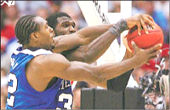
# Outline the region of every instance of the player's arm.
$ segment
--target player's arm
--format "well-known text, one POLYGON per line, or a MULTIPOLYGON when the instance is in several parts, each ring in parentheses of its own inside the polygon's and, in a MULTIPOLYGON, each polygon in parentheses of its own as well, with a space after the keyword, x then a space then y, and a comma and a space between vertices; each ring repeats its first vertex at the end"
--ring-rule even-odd
POLYGON ((87 63, 91 63, 97 60, 109 47, 113 41, 113 40, 119 36, 115 35, 109 31, 106 32, 99 37, 94 40, 89 44, 82 46, 81 46, 75 50, 73 50, 66 54, 65 55, 69 60, 74 61, 82 61, 87 63))
MULTIPOLYGON (((115 38, 119 37, 120 33, 129 28, 131 28, 136 25, 144 27, 146 27, 146 24, 142 22, 146 22, 148 24, 153 25, 153 23, 152 18, 148 15, 137 15, 126 19, 123 22, 122 20, 117 23, 112 27, 110 28, 108 27, 109 30, 106 29, 107 31, 99 36, 99 37, 94 40, 90 43, 86 45, 81 46, 75 50, 69 51, 67 52, 66 57, 70 60, 75 61, 82 61, 88 63, 90 63, 96 61, 108 48, 111 44, 115 38), (111 28, 115 29, 114 30, 113 32, 111 28)), ((146 30, 147 32, 147 29, 146 30)))
POLYGON ((99 66, 93 66, 86 63, 84 63, 76 61, 69 62, 65 57, 59 54, 54 54, 50 55, 42 55, 35 58, 34 61, 39 63, 39 65, 35 67, 35 73, 40 77, 49 79, 48 78, 58 77, 66 80, 70 80, 83 81, 92 82, 97 85, 101 83, 102 82, 104 82, 111 78, 114 78, 120 75, 126 71, 133 68, 137 65, 135 59, 135 58, 128 59, 123 61, 124 62, 116 63, 112 63, 99 66))
POLYGON ((112 25, 110 24, 106 25, 101 25, 86 27, 82 29, 81 29, 75 33, 67 35, 63 35, 55 37, 54 39, 55 45, 55 49, 54 47, 53 52, 57 53, 61 53, 61 52, 75 48, 79 46, 88 44, 98 37, 109 29, 112 25))
POLYGON ((36 73, 38 73, 37 72, 41 74, 41 76, 37 74, 39 77, 47 78, 58 77, 67 80, 85 81, 89 82, 93 81, 96 85, 100 84, 112 78, 114 78, 121 75, 127 71, 140 65, 145 63, 150 59, 154 57, 159 53, 158 48, 160 48, 160 44, 149 49, 147 49, 145 50, 136 48, 135 50, 138 50, 135 55, 134 57, 130 58, 118 63, 110 63, 98 66, 93 66, 86 63, 78 62, 76 61, 70 62, 63 56, 59 54, 45 55, 36 57, 36 63, 37 61, 39 65, 35 67, 36 73))
MULTIPOLYGON (((73 34, 61 36, 54 38, 55 44, 55 49, 54 47, 53 52, 58 53, 60 53, 64 51, 69 50, 82 45, 88 44, 101 35, 113 26, 114 25, 109 24, 107 25, 102 25, 87 27, 80 30, 73 34)), ((126 19, 128 27, 131 28, 136 25, 138 26, 138 30, 139 34, 141 30, 141 25, 144 29, 146 33, 147 32, 146 23, 152 26, 152 27, 154 26, 152 17, 148 15, 141 14, 139 15, 133 16, 126 19)), ((118 31, 117 35, 118 33, 119 35, 121 31, 122 33, 122 28, 118 27, 120 28, 116 30, 114 29, 112 29, 112 33, 114 31, 118 31)))
MULTIPOLYGON (((100 86, 109 90, 114 90, 112 91, 118 92, 123 91, 125 89, 128 82, 130 76, 133 71, 133 69, 130 70, 125 72, 121 75, 117 77, 110 79, 106 81, 101 82, 97 84, 94 82, 93 81, 89 81, 90 83, 96 85, 96 86, 100 86), (115 86, 118 85, 120 86, 115 86)), ((127 50, 126 51, 124 57, 122 61, 130 58, 134 55, 133 54, 127 50)))
MULTIPOLYGON (((101 82, 97 83, 93 81, 89 81, 90 83, 96 85, 96 86, 100 86, 104 88, 106 88, 110 90, 113 90, 117 92, 123 91, 125 89, 129 79, 130 75, 133 71, 134 67, 133 69, 131 69, 123 73, 119 76, 108 80, 105 80, 101 82), (115 86, 118 85, 120 86, 115 86)), ((128 59, 128 58, 132 59, 130 58, 134 57, 136 56, 133 56, 131 52, 127 51, 126 52, 126 53, 123 59, 124 60, 128 59)), ((142 60, 141 58, 138 58, 138 60, 142 60)), ((158 54, 160 52, 159 50, 158 54)), ((140 61, 138 61, 139 64, 140 61)), ((153 49, 152 52, 154 51, 153 49)), ((153 56, 152 58, 154 58, 153 56)))

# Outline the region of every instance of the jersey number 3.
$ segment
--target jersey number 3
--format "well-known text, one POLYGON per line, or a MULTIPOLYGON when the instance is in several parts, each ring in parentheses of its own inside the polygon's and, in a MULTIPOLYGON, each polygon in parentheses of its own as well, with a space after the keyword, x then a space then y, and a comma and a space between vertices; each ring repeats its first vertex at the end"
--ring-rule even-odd
POLYGON ((14 104, 14 99, 15 99, 14 95, 13 95, 17 88, 17 79, 15 75, 15 74, 10 73, 8 79, 8 83, 12 82, 12 86, 8 86, 8 92, 10 95, 11 96, 7 99, 7 103, 9 106, 13 106, 14 104))
MULTIPOLYGON (((71 109, 72 101, 72 95, 71 94, 67 94, 63 93, 59 96, 59 100, 57 101, 62 102, 63 102, 65 98, 66 100, 67 98, 68 102, 65 102, 64 105, 64 109, 71 109)), ((58 109, 62 109, 60 108, 55 108, 58 109)))

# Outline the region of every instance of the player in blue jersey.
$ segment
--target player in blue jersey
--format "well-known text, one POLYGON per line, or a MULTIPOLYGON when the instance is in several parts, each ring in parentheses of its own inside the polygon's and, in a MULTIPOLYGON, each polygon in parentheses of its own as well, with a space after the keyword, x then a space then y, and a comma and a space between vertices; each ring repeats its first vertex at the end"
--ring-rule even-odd
MULTIPOLYGON (((129 70, 147 62, 150 59, 156 57, 157 54, 160 53, 159 49, 161 45, 160 44, 145 50, 139 48, 134 44, 133 44, 135 51, 134 56, 121 62, 117 63, 111 63, 98 66, 93 66, 82 62, 76 61, 69 61, 62 55, 56 52, 62 52, 62 51, 71 49, 80 45, 88 44, 90 41, 94 40, 96 36, 95 37, 88 33, 89 29, 97 32, 94 27, 88 27, 78 31, 72 34, 54 38, 54 32, 52 28, 47 25, 47 21, 42 18, 37 16, 28 15, 20 18, 17 23, 15 30, 17 39, 23 46, 19 48, 12 54, 11 61, 11 67, 9 77, 8 94, 7 105, 6 109, 25 109, 23 108, 32 109, 37 109, 35 108, 44 109, 54 109, 58 108, 63 109, 71 109, 72 103, 72 95, 71 86, 68 80, 72 80, 92 82, 94 84, 106 87, 106 81, 110 79, 118 76, 129 70), (48 87, 49 83, 54 77, 58 77, 57 81, 52 86, 48 87), (93 37, 86 37, 90 35, 93 37)), ((142 16, 136 16, 126 20, 128 28, 130 28, 137 24, 143 20, 145 18, 142 16)), ((116 37, 116 34, 120 34, 121 30, 117 27, 113 26, 106 31, 102 36, 111 36, 116 37)))

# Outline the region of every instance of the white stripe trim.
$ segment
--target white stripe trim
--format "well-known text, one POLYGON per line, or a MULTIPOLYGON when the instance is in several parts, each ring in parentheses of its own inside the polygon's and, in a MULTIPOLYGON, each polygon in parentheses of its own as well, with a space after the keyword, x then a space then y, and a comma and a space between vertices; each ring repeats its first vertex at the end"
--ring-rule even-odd
POLYGON ((52 54, 52 52, 48 50, 43 49, 39 49, 35 51, 32 51, 28 49, 25 49, 21 51, 16 51, 18 50, 14 51, 14 55, 15 53, 16 55, 20 53, 29 54, 35 56, 42 54, 52 54))

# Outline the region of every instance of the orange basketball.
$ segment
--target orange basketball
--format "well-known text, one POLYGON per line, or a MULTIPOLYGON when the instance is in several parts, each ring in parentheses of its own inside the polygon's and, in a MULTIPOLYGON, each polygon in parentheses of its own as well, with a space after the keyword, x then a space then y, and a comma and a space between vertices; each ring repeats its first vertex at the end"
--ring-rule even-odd
POLYGON ((126 46, 129 50, 133 52, 133 48, 131 42, 134 41, 137 46, 144 49, 154 46, 154 45, 159 43, 163 44, 163 42, 164 38, 163 33, 160 27, 156 24, 155 23, 155 27, 153 30, 149 25, 147 26, 148 30, 148 32, 150 33, 146 34, 143 29, 141 32, 141 34, 139 37, 138 33, 137 26, 136 26, 129 30, 129 31, 125 38, 127 39, 128 48, 127 46, 126 46))

